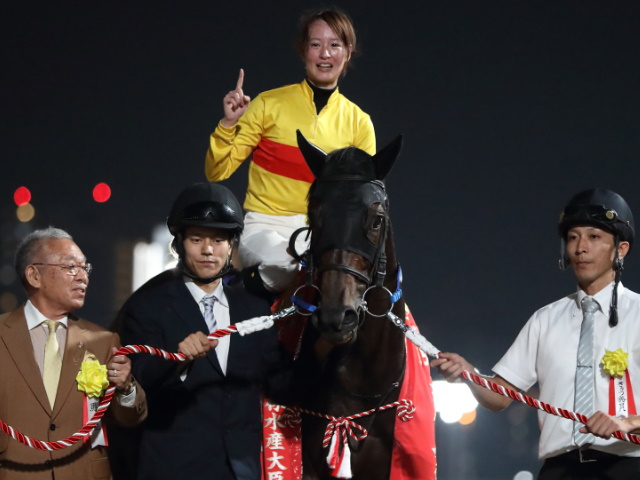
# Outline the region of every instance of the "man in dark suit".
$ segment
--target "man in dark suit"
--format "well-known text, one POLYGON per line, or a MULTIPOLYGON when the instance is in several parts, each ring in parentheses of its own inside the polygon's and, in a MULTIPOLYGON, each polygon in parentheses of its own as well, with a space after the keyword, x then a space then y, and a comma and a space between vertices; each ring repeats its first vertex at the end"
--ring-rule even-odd
POLYGON ((279 402, 277 394, 288 383, 291 361, 277 340, 277 331, 270 329, 244 336, 232 335, 209 342, 206 334, 242 320, 269 314, 268 304, 239 287, 227 286, 220 279, 230 271, 233 245, 243 228, 242 209, 233 194, 223 185, 200 182, 185 189, 175 201, 167 222, 173 237, 172 248, 179 258, 178 266, 153 278, 132 295, 123 307, 116 321, 125 344, 143 344, 187 355, 187 362, 178 363, 147 355, 134 356, 133 373, 147 391, 149 402, 149 419, 142 425, 139 446, 137 479, 149 480, 176 479, 260 480, 260 452, 262 437, 261 400, 263 391, 279 402))
MULTIPOLYGON (((78 373, 89 364, 88 360, 97 360, 101 367, 92 362, 118 389, 107 414, 123 424, 134 425, 146 417, 146 403, 144 391, 137 385, 130 374, 131 362, 126 356, 113 356, 120 346, 118 335, 70 314, 84 305, 91 265, 67 232, 50 227, 34 231, 23 240, 16 251, 16 269, 28 294, 26 305, 0 317, 0 418, 13 428, 36 440, 55 441, 69 437, 83 426, 83 415, 91 415, 91 407, 97 406, 98 398, 90 397, 92 386, 99 393, 104 385, 78 379, 78 373), (103 372, 105 363, 108 371, 103 372)), ((86 442, 81 441, 63 450, 43 451, 28 447, 0 432, 0 479, 48 480, 111 479, 105 439, 100 428, 96 428, 86 442)))

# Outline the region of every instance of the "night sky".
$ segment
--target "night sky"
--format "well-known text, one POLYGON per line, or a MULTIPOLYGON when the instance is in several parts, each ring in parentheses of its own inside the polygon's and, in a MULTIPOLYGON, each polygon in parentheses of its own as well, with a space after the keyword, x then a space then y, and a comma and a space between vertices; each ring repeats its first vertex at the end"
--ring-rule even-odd
MULTIPOLYGON (((485 372, 499 359, 534 310, 576 289, 572 273, 558 271, 557 217, 565 202, 576 192, 599 185, 621 193, 640 218, 639 161, 640 66, 638 61, 640 4, 636 2, 557 1, 499 2, 397 0, 393 2, 337 1, 354 19, 362 54, 340 84, 340 91, 373 117, 379 149, 401 132, 405 137, 404 151, 387 179, 397 249, 405 273, 404 292, 423 333, 440 349, 460 352, 485 372)), ((139 239, 148 241, 153 227, 164 222, 176 193, 191 183, 204 180, 204 158, 209 135, 222 115, 221 97, 234 87, 239 67, 245 69, 245 93, 254 97, 261 91, 302 80, 305 71, 292 46, 299 15, 305 10, 323 5, 315 2, 276 2, 162 1, 149 2, 18 2, 0 7, 1 72, 0 77, 0 154, 3 170, 0 180, 0 268, 10 266, 15 240, 32 229, 51 224, 69 230, 95 267, 83 316, 108 326, 119 306, 114 301, 115 245, 139 239), (20 184, 30 187, 37 216, 27 225, 17 225, 12 194, 20 184), (109 182, 114 193, 105 205, 92 202, 91 190, 97 182, 109 182)), ((482 411, 472 427, 438 425, 439 480, 511 479, 518 470, 538 469, 536 412, 517 404, 499 415, 482 411)), ((640 263, 632 250, 622 281, 633 290, 640 291, 640 263)), ((225 183, 243 200, 247 164, 225 183)), ((20 291, 4 274, 0 291, 20 291)))

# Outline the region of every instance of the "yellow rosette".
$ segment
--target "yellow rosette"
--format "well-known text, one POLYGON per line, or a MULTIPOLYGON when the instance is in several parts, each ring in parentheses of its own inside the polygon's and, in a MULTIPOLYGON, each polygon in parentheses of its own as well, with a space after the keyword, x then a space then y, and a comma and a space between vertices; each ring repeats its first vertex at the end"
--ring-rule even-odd
POLYGON ((101 397, 106 388, 108 387, 109 383, 107 376, 107 369, 106 365, 102 365, 93 354, 86 352, 81 367, 81 368, 76 377, 79 391, 85 392, 88 397, 101 397))
POLYGON ((605 354, 601 361, 604 371, 612 377, 622 377, 628 366, 628 360, 629 354, 625 352, 620 348, 614 351, 605 350, 605 354))

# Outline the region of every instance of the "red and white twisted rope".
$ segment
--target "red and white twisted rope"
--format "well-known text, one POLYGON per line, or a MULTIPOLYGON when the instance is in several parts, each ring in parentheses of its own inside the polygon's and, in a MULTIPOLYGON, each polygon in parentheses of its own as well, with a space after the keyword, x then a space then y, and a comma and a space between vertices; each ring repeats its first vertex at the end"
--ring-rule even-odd
POLYGON ((382 411, 398 407, 397 416, 403 421, 408 421, 412 419, 415 408, 411 400, 402 399, 383 406, 349 416, 339 417, 318 413, 302 408, 295 407, 290 410, 297 412, 326 419, 330 421, 327 426, 323 440, 323 447, 327 447, 331 441, 331 437, 337 433, 346 443, 347 435, 357 441, 365 439, 368 435, 368 431, 364 427, 352 421, 372 414, 378 411, 382 411), (360 434, 353 433, 360 430, 360 434))
MULTIPOLYGON (((87 437, 97 426, 109 407, 116 390, 114 384, 110 383, 93 416, 80 430, 65 439, 54 441, 43 441, 34 439, 16 430, 0 419, 0 430, 15 440, 31 448, 50 451, 64 449, 87 437)), ((260 317, 237 323, 210 333, 206 338, 215 339, 238 332, 244 335, 252 332, 271 327, 275 319, 282 318, 293 313, 295 309, 291 307, 267 317, 260 317)), ((128 345, 119 349, 114 355, 126 355, 134 353, 146 353, 173 361, 185 361, 186 355, 179 353, 173 353, 157 348, 144 345, 128 345)))
POLYGON ((332 476, 340 478, 351 478, 349 438, 358 441, 364 440, 368 435, 367 429, 361 425, 353 421, 377 412, 397 407, 397 416, 404 422, 411 420, 416 409, 411 400, 402 399, 386 405, 353 415, 342 417, 337 417, 312 411, 307 409, 296 407, 290 408, 283 415, 285 421, 294 415, 302 413, 322 418, 329 420, 323 439, 323 448, 329 448, 327 460, 332 476))
MULTIPOLYGON (((466 379, 472 381, 478 385, 504 396, 538 409, 550 414, 563 417, 571 420, 586 424, 588 416, 552 406, 529 396, 504 387, 468 371, 464 370, 461 375, 466 379)), ((615 431, 612 435, 617 439, 637 444, 640 444, 640 436, 624 433, 620 431, 615 431)))
POLYGON ((63 449, 68 447, 87 437, 98 424, 108 407, 115 392, 115 387, 111 383, 105 393, 103 398, 94 415, 79 431, 63 440, 53 441, 47 442, 30 438, 0 420, 0 428, 3 432, 19 442, 34 449, 50 451, 63 449))
MULTIPOLYGON (((526 395, 504 387, 468 371, 464 370, 461 374, 465 379, 472 381, 478 385, 494 392, 550 414, 563 417, 571 420, 586 424, 588 417, 582 414, 576 413, 568 410, 555 407, 526 395)), ((386 315, 394 324, 404 332, 406 337, 428 355, 437 359, 441 351, 434 346, 422 335, 406 326, 400 318, 390 313, 386 315)), ((611 435, 620 440, 630 442, 636 444, 640 444, 640 436, 624 433, 620 431, 616 431, 611 435)))

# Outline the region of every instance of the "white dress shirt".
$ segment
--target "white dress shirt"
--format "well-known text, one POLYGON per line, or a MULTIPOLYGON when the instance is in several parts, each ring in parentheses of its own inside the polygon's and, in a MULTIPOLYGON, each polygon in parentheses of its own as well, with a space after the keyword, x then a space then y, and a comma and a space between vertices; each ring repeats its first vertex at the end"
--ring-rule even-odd
MULTIPOLYGON (((37 363, 40 370, 41 375, 43 374, 44 360, 44 354, 45 344, 49 334, 49 329, 43 322, 48 319, 34 306, 30 300, 27 300, 24 308, 24 312, 28 328, 31 338, 34 354, 37 363)), ((58 327, 56 331, 56 336, 58 343, 60 356, 63 360, 66 343, 68 323, 68 317, 65 316, 64 318, 57 320, 63 328, 58 327)))
MULTIPOLYGON (((48 319, 29 300, 25 303, 24 312, 32 343, 35 359, 40 371, 41 375, 43 375, 45 345, 49 332, 48 328, 43 322, 48 319)), ((66 345, 68 325, 68 315, 58 320, 63 328, 58 327, 56 331, 56 336, 59 346, 59 353, 62 360, 64 359, 64 354, 66 345)), ((119 403, 126 407, 130 407, 134 406, 137 390, 135 386, 127 396, 120 393, 116 397, 119 403)))
MULTIPOLYGON (((577 352, 583 315, 579 304, 586 295, 582 289, 536 311, 523 328, 510 348, 492 370, 521 390, 528 391, 537 381, 540 391, 538 399, 555 407, 573 411, 577 352)), ((610 376, 602 370, 601 360, 606 350, 614 351, 621 348, 630 355, 628 369, 634 394, 636 406, 640 407, 640 295, 624 288, 621 283, 618 288, 618 326, 609 327, 609 309, 613 288, 612 283, 593 296, 601 308, 596 312, 594 339, 595 409, 608 413, 610 376)), ((538 416, 541 433, 539 445, 539 457, 545 459, 576 449, 572 433, 573 421, 540 411, 538 416)), ((597 437, 592 448, 617 455, 640 457, 640 446, 615 439, 606 440, 597 437)))
MULTIPOLYGON (((221 280, 212 294, 218 300, 214 303, 213 310, 214 317, 217 324, 217 329, 225 328, 230 325, 230 315, 228 302, 221 280)), ((229 335, 218 338, 218 344, 215 350, 222 372, 226 375, 228 357, 230 342, 230 336, 229 335)), ((189 278, 185 276, 185 283, 188 289, 197 303, 204 317, 204 305, 201 300, 208 294, 200 288, 189 278)), ((208 328, 211 329, 212 325, 208 325, 208 328)))

